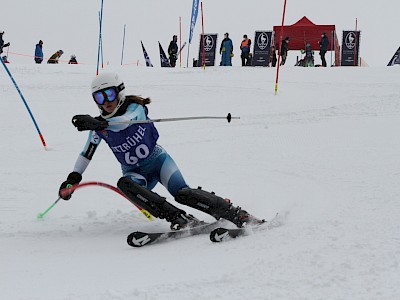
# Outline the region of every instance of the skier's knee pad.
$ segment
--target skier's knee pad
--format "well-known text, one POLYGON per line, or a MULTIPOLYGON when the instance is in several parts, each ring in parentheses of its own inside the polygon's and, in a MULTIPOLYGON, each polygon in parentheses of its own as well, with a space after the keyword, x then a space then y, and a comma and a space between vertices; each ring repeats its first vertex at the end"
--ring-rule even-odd
POLYGON ((228 201, 212 193, 202 190, 200 187, 196 189, 186 188, 179 190, 177 195, 175 196, 175 200, 179 203, 183 204, 202 211, 206 213, 211 215, 217 219, 223 216, 226 211, 230 209, 231 205, 228 201))
POLYGON ((130 178, 126 177, 121 177, 117 184, 118 188, 128 197, 130 201, 137 205, 146 210, 155 217, 163 219, 161 218, 171 219, 175 214, 180 213, 185 213, 185 212, 177 208, 167 201, 166 199, 142 186, 137 183, 130 178))
POLYGON ((150 212, 154 217, 160 217, 160 208, 166 200, 166 199, 155 193, 147 189, 135 182, 131 179, 127 177, 121 177, 117 184, 118 188, 128 197, 130 201, 136 204, 150 212))

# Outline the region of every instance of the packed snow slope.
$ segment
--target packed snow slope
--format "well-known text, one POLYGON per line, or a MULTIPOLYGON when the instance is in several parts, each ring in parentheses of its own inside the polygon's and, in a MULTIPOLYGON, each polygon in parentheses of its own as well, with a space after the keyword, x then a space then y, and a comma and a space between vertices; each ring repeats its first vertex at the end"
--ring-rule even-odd
MULTIPOLYGON (((2 141, 0 147, 0 298, 9 300, 100 299, 144 299, 149 300, 182 299, 305 299, 396 299, 400 293, 400 200, 400 137, 400 68, 300 68, 285 66, 281 69, 278 95, 274 94, 275 68, 210 68, 168 69, 137 67, 115 68, 125 80, 127 93, 151 97, 153 101, 149 106, 151 118, 194 116, 226 116, 228 112, 241 118, 228 123, 223 120, 199 120, 156 124, 160 134, 159 142, 173 156, 190 185, 213 191, 261 218, 271 219, 278 212, 282 226, 222 244, 212 244, 205 235, 135 249, 126 245, 126 235, 135 230, 155 231, 168 229, 169 224, 163 220, 148 221, 137 209, 117 193, 100 187, 87 187, 76 191, 70 201, 60 201, 41 221, 35 218, 57 199, 58 187, 71 170, 86 141, 87 133, 77 131, 70 122, 75 114, 97 115, 98 111, 90 95, 90 83, 95 73, 94 66, 61 65, 8 65, 30 107, 48 145, 46 151, 14 86, 2 68, 0 75, 2 141)), ((84 176, 84 181, 100 181, 115 185, 121 174, 119 165, 104 142, 99 148, 84 176)), ((198 218, 211 221, 211 216, 177 204, 161 185, 154 190, 198 218)))

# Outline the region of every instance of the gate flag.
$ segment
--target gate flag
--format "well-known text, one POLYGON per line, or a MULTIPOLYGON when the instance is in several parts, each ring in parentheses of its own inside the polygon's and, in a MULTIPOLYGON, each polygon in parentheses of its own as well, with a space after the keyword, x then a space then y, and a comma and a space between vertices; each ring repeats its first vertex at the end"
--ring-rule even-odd
POLYGON ((255 36, 253 50, 252 66, 269 66, 270 55, 270 51, 272 43, 272 31, 256 31, 255 36))
POLYGON ((153 64, 152 64, 150 59, 146 51, 142 42, 141 40, 141 44, 144 56, 146 62, 146 66, 149 67, 153 67, 153 64))
POLYGON ((358 66, 359 56, 360 35, 360 31, 343 31, 342 47, 341 56, 341 66, 358 66))
POLYGON ((217 44, 217 38, 218 34, 204 34, 204 46, 202 42, 203 40, 203 34, 200 34, 200 38, 199 57, 197 62, 197 66, 213 66, 215 65, 215 61, 217 44), (203 63, 203 47, 205 51, 205 60, 203 63))
POLYGON ((160 43, 161 42, 158 42, 159 46, 160 57, 161 67, 171 67, 169 60, 166 55, 160 43))
POLYGON ((396 64, 400 65, 400 46, 392 58, 389 62, 387 66, 392 66, 396 64))
POLYGON ((190 44, 192 40, 194 28, 197 20, 199 4, 199 0, 193 0, 192 8, 192 12, 190 26, 189 43, 190 44))

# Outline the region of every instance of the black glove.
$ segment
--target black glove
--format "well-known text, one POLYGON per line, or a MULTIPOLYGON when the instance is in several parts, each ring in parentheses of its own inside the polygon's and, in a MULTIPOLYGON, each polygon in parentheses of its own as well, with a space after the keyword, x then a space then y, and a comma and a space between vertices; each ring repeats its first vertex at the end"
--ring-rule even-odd
POLYGON ((77 127, 78 131, 93 130, 94 130, 98 131, 103 130, 108 127, 108 122, 105 120, 99 120, 94 118, 89 115, 77 115, 73 117, 72 122, 75 127, 77 127))
POLYGON ((5 46, 2 47, 9 47, 10 46, 10 42, 9 42, 3 45, 5 46))
POLYGON ((80 183, 80 182, 82 179, 82 175, 76 172, 71 172, 68 176, 66 181, 64 181, 61 185, 59 189, 59 196, 64 200, 69 200, 72 196, 72 192, 66 195, 62 195, 60 191, 66 188, 70 188, 73 185, 80 183))

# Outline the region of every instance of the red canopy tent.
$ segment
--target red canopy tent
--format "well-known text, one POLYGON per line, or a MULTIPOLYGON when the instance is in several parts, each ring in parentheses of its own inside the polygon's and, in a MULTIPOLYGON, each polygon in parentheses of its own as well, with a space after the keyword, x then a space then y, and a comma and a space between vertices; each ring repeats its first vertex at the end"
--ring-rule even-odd
MULTIPOLYGON (((312 49, 318 51, 319 47, 318 41, 320 40, 323 33, 327 33, 326 34, 329 40, 328 51, 335 51, 335 65, 340 67, 340 48, 335 29, 335 25, 317 25, 312 22, 305 16, 292 25, 283 26, 282 40, 289 36, 289 50, 300 50, 305 49, 305 45, 309 43, 311 45, 312 49)), ((276 50, 280 48, 280 38, 281 30, 282 26, 273 26, 275 41, 276 50)))

